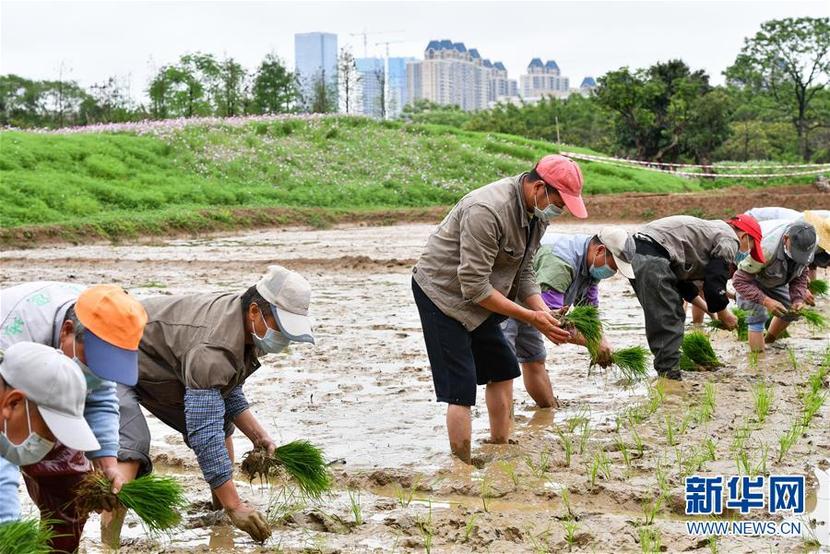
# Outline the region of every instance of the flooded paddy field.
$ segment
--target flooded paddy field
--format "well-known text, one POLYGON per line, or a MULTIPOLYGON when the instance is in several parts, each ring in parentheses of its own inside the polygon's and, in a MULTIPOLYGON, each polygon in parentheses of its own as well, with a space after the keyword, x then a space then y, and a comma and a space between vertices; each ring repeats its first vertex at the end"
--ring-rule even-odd
MULTIPOLYGON (((317 346, 293 346, 284 354, 262 358, 263 364, 244 387, 253 410, 278 443, 304 438, 322 447, 331 463, 337 491, 318 503, 301 500, 280 482, 249 484, 236 472, 242 498, 271 513, 274 536, 262 547, 232 527, 223 513, 210 511, 210 492, 201 477, 195 457, 178 434, 148 414, 153 440, 151 451, 158 472, 173 474, 186 486, 191 503, 183 528, 170 536, 148 537, 136 520, 128 518, 122 544, 124 552, 259 551, 336 551, 535 552, 572 550, 594 552, 641 551, 647 519, 659 533, 659 541, 667 551, 811 551, 817 544, 812 538, 691 536, 686 532, 683 477, 688 474, 735 475, 739 473, 806 474, 808 483, 806 529, 830 491, 818 494, 814 471, 830 469, 830 401, 826 401, 790 448, 781 456, 779 440, 800 416, 808 379, 817 372, 830 341, 827 331, 814 331, 801 322, 790 327, 791 335, 755 360, 732 332, 714 331, 712 341, 724 367, 712 372, 686 372, 680 383, 656 383, 654 374, 643 383, 629 384, 614 370, 589 369, 588 353, 580 346, 548 344, 548 367, 561 407, 555 411, 536 409, 518 378, 514 390, 514 445, 488 445, 487 415, 482 401, 473 411, 474 467, 451 461, 444 426, 445 406, 435 402, 429 367, 410 287, 410 270, 433 228, 430 224, 317 230, 273 230, 189 240, 154 241, 123 245, 55 246, 2 252, 0 286, 34 280, 58 280, 84 283, 117 282, 140 297, 198 292, 242 291, 255 283, 268 264, 279 263, 303 273, 313 286, 312 313, 316 322, 317 346), (773 402, 762 424, 755 409, 757 382, 769 383, 773 402), (714 391, 714 411, 704 418, 701 406, 714 391)), ((628 282, 617 276, 600 285, 600 309, 612 347, 645 345, 642 312, 628 282)), ((82 551, 102 552, 96 515, 87 524, 82 551)), ((748 516, 725 512, 723 518, 781 521, 781 517, 757 509, 748 516)), ((234 437, 237 462, 252 445, 240 432, 234 437)), ((564 232, 596 232, 597 226, 569 224, 554 226, 564 232)), ((818 308, 830 318, 830 299, 818 299, 818 308)), ((23 490, 24 509, 34 509, 23 490)))

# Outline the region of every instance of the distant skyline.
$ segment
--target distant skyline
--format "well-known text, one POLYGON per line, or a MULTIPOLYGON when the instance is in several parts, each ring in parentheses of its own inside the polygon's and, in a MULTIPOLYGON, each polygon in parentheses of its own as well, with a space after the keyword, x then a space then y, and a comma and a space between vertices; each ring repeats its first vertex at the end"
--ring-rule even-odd
POLYGON ((86 87, 114 76, 130 79, 132 96, 143 99, 148 81, 160 66, 175 62, 183 53, 199 51, 232 57, 253 71, 266 54, 276 52, 292 70, 294 66, 294 34, 318 31, 338 34, 338 46, 348 46, 356 57, 364 57, 362 30, 386 33, 368 36, 368 56, 385 56, 386 46, 377 42, 390 41, 390 56, 422 58, 425 46, 432 39, 449 39, 479 50, 482 57, 504 62, 511 79, 518 79, 532 58, 555 61, 576 87, 586 75, 596 77, 625 65, 636 68, 679 57, 695 69, 704 69, 716 85, 724 82, 722 71, 733 62, 746 37, 754 35, 764 20, 787 17, 830 17, 830 1, 733 2, 627 2, 258 2, 236 1, 214 2, 45 2, 0 1, 0 73, 14 73, 31 79, 57 79, 63 66, 63 79, 74 80, 86 87))

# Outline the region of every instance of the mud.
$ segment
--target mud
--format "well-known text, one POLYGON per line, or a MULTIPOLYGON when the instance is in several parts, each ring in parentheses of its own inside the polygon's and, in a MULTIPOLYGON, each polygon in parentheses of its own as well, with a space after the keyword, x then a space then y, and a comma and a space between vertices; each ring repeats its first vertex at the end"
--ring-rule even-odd
MULTIPOLYGON (((246 383, 246 394, 255 413, 279 444, 304 438, 323 447, 335 478, 335 493, 319 502, 302 501, 281 481, 251 484, 237 471, 237 485, 243 498, 270 512, 275 534, 263 548, 232 528, 223 513, 210 510, 210 496, 193 455, 180 436, 148 414, 155 467, 182 480, 192 504, 184 515, 185 526, 172 536, 149 537, 132 515, 125 526, 122 552, 293 551, 362 551, 519 552, 567 550, 566 522, 577 522, 571 539, 573 551, 608 552, 638 551, 644 508, 657 497, 661 481, 668 495, 653 520, 668 551, 710 551, 709 539, 686 534, 682 474, 691 457, 711 437, 717 459, 703 463, 703 474, 737 475, 733 442, 749 428, 746 446, 753 467, 766 460, 766 473, 808 474, 808 510, 820 508, 813 471, 830 453, 830 401, 825 403, 793 448, 778 462, 778 440, 799 413, 804 385, 830 343, 828 333, 815 333, 802 324, 792 325, 790 338, 772 346, 755 364, 732 332, 714 331, 713 345, 724 366, 713 372, 685 372, 683 382, 664 384, 662 401, 652 414, 633 426, 623 416, 648 403, 651 380, 630 385, 618 372, 592 369, 584 347, 548 345, 548 369, 561 406, 556 412, 536 409, 518 378, 514 386, 514 445, 486 444, 488 423, 482 395, 473 411, 473 447, 476 467, 455 462, 448 456, 443 405, 436 403, 417 313, 411 296, 409 271, 433 226, 426 223, 383 227, 348 227, 326 230, 273 230, 198 239, 157 240, 129 245, 55 246, 2 252, 0 284, 6 286, 33 279, 120 283, 139 296, 244 290, 256 281, 268 263, 280 263, 302 271, 314 286, 312 309, 317 331, 317 346, 293 346, 285 354, 264 357, 263 366, 246 383), (763 425, 754 414, 753 385, 764 377, 773 385, 774 402, 763 425), (710 422, 683 421, 699 405, 707 381, 716 387, 716 407, 710 422), (592 483, 589 468, 602 451, 608 461, 592 483), (677 445, 667 444, 666 416, 674 423, 677 445), (570 463, 566 463, 563 439, 574 443, 570 463)), ((628 283, 617 276, 601 285, 601 313, 609 341, 616 347, 645 345, 642 313, 628 283)), ((717 542, 718 551, 807 551, 810 543, 800 538, 724 537, 717 542)), ((82 551, 101 552, 97 515, 87 524, 82 551)), ((233 439, 238 462, 252 444, 239 432, 233 439)), ((596 232, 596 226, 567 223, 556 225, 566 232, 596 232)), ((764 511, 753 511, 749 519, 781 519, 764 511)), ((822 299, 818 309, 830 317, 830 301, 822 299)), ((34 509, 22 488, 25 509, 34 509)))

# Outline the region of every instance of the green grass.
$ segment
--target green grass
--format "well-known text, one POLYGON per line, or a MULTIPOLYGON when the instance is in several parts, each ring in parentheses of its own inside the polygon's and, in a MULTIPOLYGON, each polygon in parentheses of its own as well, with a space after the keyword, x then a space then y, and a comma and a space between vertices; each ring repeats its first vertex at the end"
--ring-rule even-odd
MULTIPOLYGON (((450 206, 467 192, 502 177, 526 171, 544 154, 561 151, 559 145, 507 135, 464 131, 450 127, 373 121, 365 118, 333 116, 324 118, 253 121, 243 125, 203 124, 142 134, 118 133, 47 134, 16 131, 0 132, 0 228, 12 229, 24 226, 55 226, 63 233, 92 234, 112 238, 174 230, 194 231, 261 224, 256 214, 236 212, 241 208, 323 209, 325 215, 315 215, 333 223, 343 211, 450 206)), ((703 190, 699 182, 644 170, 582 162, 587 194, 631 192, 678 192, 703 190)), ((298 223, 296 214, 288 213, 286 223, 298 223)), ((590 150, 566 147, 583 153, 590 150)))
POLYGON ((34 554, 48 554, 52 551, 48 543, 53 538, 53 533, 46 522, 32 518, 0 523, 0 553, 5 554, 19 553, 34 554))

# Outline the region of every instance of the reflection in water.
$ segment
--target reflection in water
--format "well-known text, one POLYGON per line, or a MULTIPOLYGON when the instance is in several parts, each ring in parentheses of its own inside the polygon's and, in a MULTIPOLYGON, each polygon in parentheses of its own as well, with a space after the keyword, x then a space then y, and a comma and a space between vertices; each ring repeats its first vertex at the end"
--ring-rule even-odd
POLYGON ((234 548, 234 530, 231 526, 225 525, 217 525, 212 527, 209 542, 209 546, 210 550, 227 551, 232 551, 234 548))

